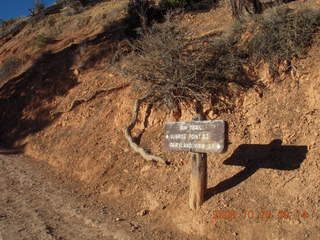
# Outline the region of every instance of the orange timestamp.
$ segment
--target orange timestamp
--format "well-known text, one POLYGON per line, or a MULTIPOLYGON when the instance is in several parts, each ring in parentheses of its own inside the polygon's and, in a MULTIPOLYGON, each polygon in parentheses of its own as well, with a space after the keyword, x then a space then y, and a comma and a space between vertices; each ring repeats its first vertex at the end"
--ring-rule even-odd
POLYGON ((290 210, 280 210, 276 211, 268 210, 244 210, 240 211, 234 210, 215 210, 214 209, 212 218, 215 220, 220 219, 225 219, 229 220, 236 219, 266 219, 264 220, 273 219, 306 219, 310 218, 310 214, 308 211, 304 210, 288 211, 290 210))

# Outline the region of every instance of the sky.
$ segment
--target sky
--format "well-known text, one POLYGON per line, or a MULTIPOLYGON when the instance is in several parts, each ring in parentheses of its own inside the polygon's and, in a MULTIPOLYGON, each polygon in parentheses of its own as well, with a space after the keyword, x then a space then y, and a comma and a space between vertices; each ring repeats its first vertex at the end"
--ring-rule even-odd
MULTIPOLYGON (((31 13, 27 10, 34 7, 34 0, 0 0, 0 19, 5 20, 12 18, 18 17, 25 16, 29 15, 31 13)), ((41 2, 46 6, 48 6, 54 3, 56 1, 54 0, 42 0, 41 2)))

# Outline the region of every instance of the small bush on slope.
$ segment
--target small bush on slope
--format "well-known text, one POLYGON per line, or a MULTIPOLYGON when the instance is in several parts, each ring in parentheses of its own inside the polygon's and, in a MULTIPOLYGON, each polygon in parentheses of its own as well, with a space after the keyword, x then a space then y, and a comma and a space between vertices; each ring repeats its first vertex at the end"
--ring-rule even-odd
POLYGON ((184 103, 191 102, 195 100, 201 102, 209 100, 216 103, 221 95, 228 96, 228 84, 230 81, 240 83, 241 81, 235 80, 237 76, 243 73, 242 63, 246 61, 235 46, 235 42, 233 37, 213 41, 205 46, 203 42, 197 43, 193 42, 190 38, 187 31, 172 21, 169 20, 162 24, 156 24, 140 39, 135 42, 135 50, 130 59, 130 63, 127 70, 129 74, 134 76, 136 89, 145 92, 148 97, 147 100, 152 104, 164 105, 170 109, 174 109, 178 107, 180 103, 184 103))
POLYGON ((306 53, 307 49, 312 43, 314 38, 314 34, 320 30, 320 9, 310 9, 304 8, 294 12, 287 8, 276 8, 268 13, 257 17, 255 22, 252 26, 250 31, 252 36, 247 44, 248 54, 252 56, 256 60, 262 60, 269 63, 274 68, 280 63, 284 61, 290 62, 293 58, 302 56, 306 53))
POLYGON ((35 46, 39 48, 41 48, 45 46, 51 42, 52 40, 51 38, 45 35, 41 34, 40 34, 36 36, 35 41, 35 46))
POLYGON ((257 16, 254 21, 236 22, 229 35, 211 40, 192 40, 186 30, 170 19, 162 24, 156 24, 147 30, 143 36, 134 42, 134 48, 129 60, 128 73, 134 76, 136 89, 143 92, 148 96, 147 100, 152 104, 164 105, 170 109, 176 109, 181 102, 186 103, 194 101, 205 102, 209 101, 213 104, 221 103, 222 95, 224 100, 232 97, 229 87, 231 82, 237 84, 242 90, 253 86, 254 76, 248 77, 249 66, 254 66, 257 61, 265 61, 273 67, 285 61, 290 62, 293 58, 302 56, 313 41, 315 32, 319 31, 320 21, 320 10, 308 9, 302 9, 294 12, 286 8, 277 8, 261 16, 257 16))

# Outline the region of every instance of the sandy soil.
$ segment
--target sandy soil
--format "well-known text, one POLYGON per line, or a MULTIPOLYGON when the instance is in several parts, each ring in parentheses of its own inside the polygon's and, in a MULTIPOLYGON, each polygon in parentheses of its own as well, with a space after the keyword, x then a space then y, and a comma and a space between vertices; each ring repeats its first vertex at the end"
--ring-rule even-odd
POLYGON ((132 239, 132 233, 128 230, 122 230, 121 223, 116 223, 114 218, 110 215, 106 207, 100 209, 95 207, 87 207, 83 197, 77 193, 75 186, 68 185, 60 180, 53 177, 48 167, 42 164, 31 161, 22 156, 12 155, 0 155, 0 189, 1 193, 0 198, 0 233, 1 239, 39 239, 43 240, 56 239, 132 239))
POLYGON ((51 167, 47 164, 36 161, 22 155, 12 154, 12 151, 6 151, 1 148, 0 158, 0 240, 7 240, 30 239, 48 240, 57 239, 61 240, 86 239, 126 240, 135 239, 184 239, 183 235, 179 235, 168 232, 164 234, 149 231, 148 226, 135 219, 124 218, 122 210, 118 210, 116 207, 97 201, 90 196, 83 187, 68 178, 60 176, 53 172, 51 167))
MULTIPOLYGON (((254 69, 260 87, 252 88, 246 92, 235 93, 235 108, 234 112, 218 113, 208 111, 208 120, 223 119, 228 123, 228 150, 221 155, 208 155, 208 190, 205 202, 199 211, 191 211, 188 206, 190 167, 190 153, 168 153, 162 149, 163 128, 166 122, 177 121, 190 121, 195 112, 185 107, 178 119, 170 112, 155 108, 148 111, 145 107, 140 111, 139 120, 133 131, 135 137, 140 136, 140 145, 151 152, 166 159, 171 165, 165 166, 145 161, 131 150, 122 131, 130 121, 132 106, 138 94, 131 85, 129 77, 107 64, 121 40, 113 41, 114 31, 121 36, 121 26, 101 36, 101 19, 105 19, 104 11, 114 12, 107 6, 118 1, 109 1, 72 17, 53 16, 57 21, 56 26, 61 28, 67 21, 71 23, 57 35, 63 39, 42 49, 32 48, 27 42, 17 43, 26 35, 33 39, 38 33, 29 27, 0 47, 0 59, 5 59, 16 52, 27 53, 32 57, 19 72, 3 80, 0 91, 0 142, 21 147, 24 155, 16 155, 3 151, 0 157, 0 239, 137 239, 209 239, 278 240, 305 239, 318 240, 320 233, 320 166, 319 161, 320 97, 319 44, 312 47, 305 58, 294 62, 295 68, 281 73, 277 79, 271 78, 267 65, 261 64, 254 69), (69 34, 71 28, 79 31, 69 34), (88 27, 79 28, 78 24, 88 27)), ((202 12, 188 13, 182 23, 194 30, 194 35, 199 37, 218 34, 228 29, 231 19, 228 8, 223 7, 202 12)), ((45 18, 38 29, 46 29, 50 21, 45 18)), ((314 7, 320 7, 318 0, 311 0, 306 3, 314 7)), ((293 2, 290 6, 299 6, 303 3, 293 2)))

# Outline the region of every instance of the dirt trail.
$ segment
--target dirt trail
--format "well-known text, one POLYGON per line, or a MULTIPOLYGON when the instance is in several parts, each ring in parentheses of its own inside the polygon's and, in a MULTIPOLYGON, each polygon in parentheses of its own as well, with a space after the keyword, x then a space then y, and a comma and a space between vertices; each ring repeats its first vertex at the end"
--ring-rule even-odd
POLYGON ((106 208, 102 208, 100 212, 97 212, 98 208, 87 207, 81 195, 77 194, 77 189, 69 184, 64 183, 55 178, 46 166, 41 163, 31 161, 22 156, 16 155, 0 155, 0 239, 39 239, 43 240, 60 239, 132 239, 129 232, 121 229, 113 217, 107 214, 106 208))
POLYGON ((25 156, 5 153, 0 149, 0 240, 30 239, 34 240, 38 239, 45 240, 57 239, 61 240, 74 239, 102 239, 113 240, 150 239, 188 239, 181 236, 173 235, 169 232, 160 236, 159 233, 148 231, 148 227, 127 219, 121 219, 122 213, 115 208, 92 200, 76 183, 72 183, 64 177, 60 178, 55 175, 47 164, 31 160, 25 156))
POLYGON ((59 175, 47 163, 35 160, 12 151, 4 150, 0 145, 0 240, 83 240, 93 239, 106 240, 129 240, 152 239, 156 240, 183 239, 187 240, 192 239, 202 239, 200 238, 193 238, 181 233, 174 232, 170 229, 164 230, 157 230, 154 226, 154 222, 145 221, 142 216, 129 216, 128 212, 122 208, 111 202, 99 201, 96 196, 92 195, 89 189, 65 176, 59 175))

